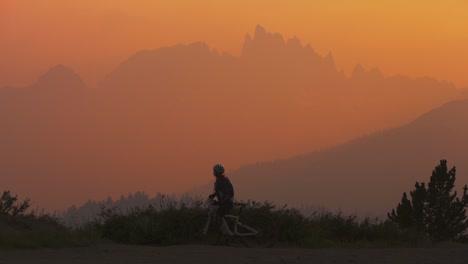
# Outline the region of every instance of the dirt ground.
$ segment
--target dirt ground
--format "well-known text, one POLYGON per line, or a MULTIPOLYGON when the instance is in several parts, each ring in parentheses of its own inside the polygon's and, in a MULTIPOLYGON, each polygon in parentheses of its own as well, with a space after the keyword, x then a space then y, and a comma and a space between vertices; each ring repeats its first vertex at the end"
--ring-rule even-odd
POLYGON ((188 263, 195 264, 220 263, 225 264, 234 263, 238 264, 247 263, 277 263, 281 264, 304 263, 336 264, 347 263, 373 263, 384 264, 388 263, 407 264, 422 263, 427 264, 436 263, 447 264, 468 263, 468 247, 446 248, 388 249, 297 249, 285 248, 263 249, 198 246, 176 246, 166 247, 104 245, 91 247, 56 249, 24 250, 0 249, 0 264, 61 263, 59 264, 69 263, 104 264, 133 263, 137 264, 152 263, 188 263))

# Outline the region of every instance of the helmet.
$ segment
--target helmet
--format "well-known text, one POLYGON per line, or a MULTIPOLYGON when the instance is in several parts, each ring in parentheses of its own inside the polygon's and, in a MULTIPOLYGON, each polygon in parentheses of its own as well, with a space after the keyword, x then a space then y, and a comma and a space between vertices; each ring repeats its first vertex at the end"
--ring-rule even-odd
POLYGON ((217 164, 213 167, 213 171, 215 175, 224 173, 225 171, 224 166, 221 164, 217 164))

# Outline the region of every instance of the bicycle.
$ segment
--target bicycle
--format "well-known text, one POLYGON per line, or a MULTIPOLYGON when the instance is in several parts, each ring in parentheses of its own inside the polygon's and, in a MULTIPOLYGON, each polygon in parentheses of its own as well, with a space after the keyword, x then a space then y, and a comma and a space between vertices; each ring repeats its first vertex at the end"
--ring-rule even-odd
MULTIPOLYGON (((258 212, 250 212, 242 218, 242 222, 240 221, 243 210, 248 204, 246 203, 234 203, 234 207, 239 207, 238 215, 228 214, 224 217, 227 222, 230 229, 233 234, 233 238, 231 242, 231 246, 237 246, 239 242, 247 247, 271 247, 275 244, 277 237, 277 229, 275 224, 271 217, 264 213, 258 212)), ((184 232, 184 242, 188 244, 201 244, 214 245, 219 244, 223 239, 217 225, 212 224, 216 219, 216 213, 217 205, 216 201, 208 200, 206 204, 207 212, 196 215, 190 218, 185 225, 184 232)))

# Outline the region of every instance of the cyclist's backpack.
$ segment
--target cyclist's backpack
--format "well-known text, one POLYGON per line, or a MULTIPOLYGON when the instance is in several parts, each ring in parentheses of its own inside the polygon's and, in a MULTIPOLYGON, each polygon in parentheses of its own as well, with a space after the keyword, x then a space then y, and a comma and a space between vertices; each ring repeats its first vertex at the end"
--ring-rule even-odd
POLYGON ((227 188, 229 192, 230 197, 233 198, 234 196, 234 188, 232 184, 229 179, 229 178, 226 177, 226 180, 227 188))

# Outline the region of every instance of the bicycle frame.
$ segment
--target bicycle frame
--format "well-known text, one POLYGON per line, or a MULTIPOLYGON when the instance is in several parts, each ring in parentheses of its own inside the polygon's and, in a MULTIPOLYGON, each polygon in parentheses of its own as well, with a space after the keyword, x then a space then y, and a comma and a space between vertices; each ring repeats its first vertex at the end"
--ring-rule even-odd
MULTIPOLYGON (((240 215, 234 215, 228 214, 223 217, 225 218, 229 218, 234 220, 234 230, 232 230, 233 235, 236 236, 254 236, 259 234, 259 231, 239 221, 240 215), (240 226, 245 229, 249 231, 250 232, 246 232, 240 233, 238 230, 238 226, 240 226)), ((211 223, 212 218, 217 217, 215 216, 216 212, 215 213, 216 206, 211 202, 209 203, 208 212, 208 220, 205 225, 203 229, 203 235, 207 235, 208 229, 211 223)))
POLYGON ((246 225, 239 221, 239 216, 233 215, 225 215, 225 218, 231 218, 235 220, 234 229, 232 232, 234 236, 254 236, 259 234, 259 232, 253 228, 247 225, 246 225), (239 233, 238 230, 238 226, 240 226, 250 231, 250 232, 243 233, 239 233))

